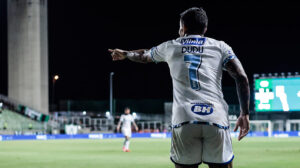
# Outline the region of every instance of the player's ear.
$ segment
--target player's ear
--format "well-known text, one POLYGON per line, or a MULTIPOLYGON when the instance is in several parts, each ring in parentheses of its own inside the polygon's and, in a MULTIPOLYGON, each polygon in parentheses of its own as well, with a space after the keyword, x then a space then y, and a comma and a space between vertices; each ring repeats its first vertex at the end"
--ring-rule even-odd
POLYGON ((182 28, 180 28, 178 34, 179 32, 179 36, 182 37, 184 36, 184 32, 182 28))
POLYGON ((203 34, 204 35, 205 34, 207 30, 207 25, 204 29, 203 34))
POLYGON ((184 24, 183 27, 183 36, 185 36, 187 34, 188 30, 188 29, 184 24))
POLYGON ((184 26, 181 20, 180 21, 180 25, 179 32, 178 32, 180 37, 183 37, 185 33, 184 26))

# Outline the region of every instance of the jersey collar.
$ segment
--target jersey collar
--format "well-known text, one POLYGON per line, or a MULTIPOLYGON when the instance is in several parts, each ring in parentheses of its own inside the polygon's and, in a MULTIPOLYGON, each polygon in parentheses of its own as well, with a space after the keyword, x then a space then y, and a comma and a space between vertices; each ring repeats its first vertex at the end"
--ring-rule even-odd
POLYGON ((193 35, 186 35, 183 37, 204 37, 200 35, 195 35, 191 34, 193 35))

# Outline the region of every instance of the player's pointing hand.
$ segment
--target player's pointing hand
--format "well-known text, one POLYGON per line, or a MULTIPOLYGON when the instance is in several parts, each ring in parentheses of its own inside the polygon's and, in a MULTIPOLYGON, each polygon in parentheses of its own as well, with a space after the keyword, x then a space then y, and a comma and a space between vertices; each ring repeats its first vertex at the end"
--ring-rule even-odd
POLYGON ((124 60, 126 58, 126 54, 127 52, 123 50, 119 49, 108 49, 108 50, 111 54, 113 61, 124 60))

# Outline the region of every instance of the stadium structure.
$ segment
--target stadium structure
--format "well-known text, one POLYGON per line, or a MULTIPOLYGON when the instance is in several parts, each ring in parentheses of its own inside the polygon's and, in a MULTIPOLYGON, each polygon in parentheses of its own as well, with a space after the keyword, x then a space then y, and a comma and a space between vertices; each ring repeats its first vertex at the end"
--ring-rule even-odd
MULTIPOLYGON (((113 116, 108 109, 109 101, 61 101, 60 106, 61 111, 55 111, 48 114, 44 114, 32 108, 22 104, 3 95, 0 95, 0 107, 1 111, 0 124, 0 132, 2 136, 1 140, 8 140, 16 138, 21 138, 22 134, 26 139, 26 135, 32 138, 41 137, 43 134, 45 139, 58 137, 64 134, 66 138, 117 138, 123 135, 116 133, 116 124, 126 105, 132 105, 133 113, 132 113, 135 118, 140 129, 133 137, 170 137, 170 123, 172 112, 172 102, 164 100, 114 100, 113 116), (81 107, 85 107, 87 110, 83 111, 81 107)), ((274 74, 254 74, 254 80, 252 92, 252 109, 250 113, 251 118, 251 130, 248 136, 259 137, 296 137, 300 136, 300 108, 299 104, 300 94, 300 75, 297 73, 276 73, 274 74)), ((239 106, 237 101, 235 104, 229 104, 229 110, 230 128, 233 129, 239 112, 239 106)), ((228 91, 228 88, 224 88, 225 98, 230 96, 231 100, 235 95, 228 95, 233 91, 228 91)), ((231 136, 235 137, 239 134, 233 131, 231 136)))
MULTIPOLYGON (((110 103, 107 101, 81 101, 67 100, 59 102, 59 111, 50 107, 51 111, 49 114, 49 89, 48 82, 49 78, 48 67, 48 50, 47 9, 47 0, 28 0, 24 1, 12 0, 7 1, 8 41, 8 95, 0 95, 0 132, 1 136, 0 140, 10 140, 24 138, 52 138, 67 137, 69 138, 80 137, 86 138, 91 137, 103 138, 104 137, 122 137, 116 133, 116 124, 125 106, 131 106, 138 125, 141 131, 134 136, 157 136, 168 137, 170 123, 172 112, 172 102, 168 100, 113 100, 111 95, 110 103), (59 136, 61 135, 71 135, 69 136, 59 136)), ((253 80, 254 82, 252 95, 251 122, 251 131, 248 136, 265 136, 270 137, 283 136, 300 136, 300 77, 298 73, 277 73, 273 74, 255 74, 253 80)), ((234 88, 223 88, 224 92, 225 98, 229 104, 229 115, 231 128, 234 128, 235 121, 239 112, 239 107, 234 88)), ((50 76, 54 86, 58 76, 50 76)), ((237 133, 232 132, 232 136, 237 136, 237 133)))

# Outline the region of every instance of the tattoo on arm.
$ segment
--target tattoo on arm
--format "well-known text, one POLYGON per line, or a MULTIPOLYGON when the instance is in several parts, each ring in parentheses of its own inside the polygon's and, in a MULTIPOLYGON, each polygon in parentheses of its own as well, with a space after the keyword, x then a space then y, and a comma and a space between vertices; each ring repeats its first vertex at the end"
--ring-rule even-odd
POLYGON ((237 92, 240 104, 241 110, 241 115, 244 115, 249 114, 249 110, 250 94, 249 84, 247 76, 242 66, 242 65, 238 59, 231 59, 225 66, 225 68, 231 76, 232 77, 235 79, 236 86, 237 88, 237 92))
POLYGON ((148 51, 147 49, 138 49, 140 50, 126 51, 126 53, 125 53, 128 59, 132 61, 142 63, 146 63, 153 62, 151 56, 148 51))

